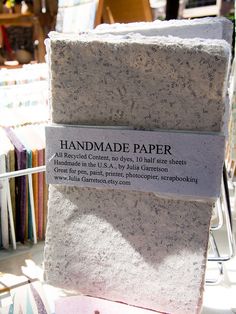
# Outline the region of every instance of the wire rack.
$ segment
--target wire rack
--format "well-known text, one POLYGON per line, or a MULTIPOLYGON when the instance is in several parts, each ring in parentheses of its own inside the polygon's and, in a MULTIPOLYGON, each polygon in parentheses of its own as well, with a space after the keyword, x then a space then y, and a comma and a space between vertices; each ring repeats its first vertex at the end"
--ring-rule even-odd
POLYGON ((13 216, 11 197, 10 188, 10 179, 13 178, 23 176, 28 176, 28 180, 29 196, 30 202, 33 231, 33 241, 35 245, 37 242, 36 226, 35 217, 34 199, 33 196, 33 189, 32 174, 42 172, 46 170, 46 166, 39 166, 41 167, 27 168, 27 169, 10 172, 5 173, 0 175, 0 180, 4 181, 3 182, 2 185, 6 192, 7 196, 7 209, 5 208, 1 210, 8 210, 10 229, 10 234, 12 242, 13 249, 16 249, 16 240, 13 216))

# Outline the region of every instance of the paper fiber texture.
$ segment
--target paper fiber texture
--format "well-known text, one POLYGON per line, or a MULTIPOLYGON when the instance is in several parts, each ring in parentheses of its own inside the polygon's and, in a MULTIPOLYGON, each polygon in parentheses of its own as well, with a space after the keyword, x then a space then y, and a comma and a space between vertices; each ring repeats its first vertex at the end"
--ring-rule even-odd
POLYGON ((55 304, 55 314, 66 314, 64 313, 77 314, 79 313, 84 314, 124 314, 158 314, 158 312, 148 311, 150 310, 134 307, 116 302, 113 302, 96 298, 89 297, 83 296, 72 296, 70 297, 63 297, 57 300, 55 304))
POLYGON ((118 126, 128 126, 147 129, 164 129, 204 131, 221 131, 225 125, 224 114, 228 109, 226 102, 227 85, 230 61, 230 46, 223 40, 186 39, 157 37, 144 37, 137 34, 120 36, 106 35, 66 35, 52 35, 48 53, 55 60, 51 64, 52 75, 51 80, 52 118, 54 123, 118 126))
POLYGON ((224 136, 213 134, 204 134, 163 131, 145 131, 105 128, 98 128, 54 125, 46 128, 46 139, 47 179, 48 183, 86 187, 112 188, 124 190, 136 190, 146 192, 154 192, 177 196, 184 196, 196 199, 216 198, 220 195, 221 178, 224 159, 224 136))
MULTIPOLYGON (((186 201, 160 197, 152 193, 137 191, 50 185, 49 194, 49 213, 45 249, 45 279, 49 283, 69 289, 74 289, 84 294, 100 297, 173 314, 187 314, 200 313, 201 309, 210 221, 213 202, 186 201)), ((48 43, 48 55, 50 66, 50 98, 52 110, 52 122, 62 124, 120 126, 146 130, 155 129, 189 130, 199 132, 221 132, 224 120, 224 113, 227 108, 225 100, 230 59, 230 46, 224 41, 211 40, 167 38, 149 38, 138 36, 100 36, 93 35, 68 36, 54 35, 48 43)))
POLYGON ((232 44, 233 27, 233 23, 228 19, 224 17, 207 17, 205 18, 196 19, 188 20, 176 20, 164 21, 156 20, 152 22, 130 23, 101 24, 96 27, 96 29, 92 31, 98 34, 110 33, 118 35, 122 35, 133 32, 135 33, 139 33, 145 36, 174 36, 182 38, 194 38, 217 39, 222 39, 226 40, 230 44, 232 44))

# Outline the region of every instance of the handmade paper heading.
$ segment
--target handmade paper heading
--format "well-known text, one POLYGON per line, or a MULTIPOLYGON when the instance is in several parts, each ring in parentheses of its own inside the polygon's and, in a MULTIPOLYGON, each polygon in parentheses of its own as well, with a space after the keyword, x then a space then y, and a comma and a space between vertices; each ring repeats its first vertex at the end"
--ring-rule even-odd
POLYGON ((106 188, 145 191, 171 196, 181 196, 199 200, 208 198, 213 199, 217 198, 220 193, 221 177, 224 158, 225 139, 223 135, 217 134, 207 134, 187 132, 165 131, 141 131, 119 128, 112 128, 55 125, 46 127, 46 166, 47 182, 54 184, 72 185, 84 187, 106 188))

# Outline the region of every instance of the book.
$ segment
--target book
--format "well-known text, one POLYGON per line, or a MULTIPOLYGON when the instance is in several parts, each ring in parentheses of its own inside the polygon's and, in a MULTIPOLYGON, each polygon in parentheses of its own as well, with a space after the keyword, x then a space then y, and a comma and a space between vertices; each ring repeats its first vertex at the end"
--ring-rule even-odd
MULTIPOLYGON (((41 240, 44 238, 43 230, 44 212, 44 173, 40 172, 33 175, 33 184, 35 185, 37 190, 34 189, 35 205, 35 210, 37 233, 38 239, 41 240)), ((25 126, 25 133, 27 134, 29 142, 31 143, 31 147, 33 154, 33 167, 38 166, 43 166, 44 164, 44 159, 45 145, 39 136, 39 135, 36 130, 37 130, 37 125, 27 125, 29 126, 25 126)))
MULTIPOLYGON (((2 247, 6 249, 10 248, 9 247, 9 236, 8 217, 7 198, 7 189, 5 180, 1 180, 0 185, 0 201, 1 221, 1 233, 2 247)), ((0 152, 0 173, 5 173, 6 171, 6 156, 4 152, 0 152)))
MULTIPOLYGON (((8 214, 9 206, 7 196, 7 186, 8 182, 5 180, 0 180, 0 200, 1 222, 1 240, 3 248, 9 248, 9 219, 8 214)), ((3 129, 0 127, 0 173, 4 173, 13 170, 14 166, 14 148, 3 129)), ((12 203, 13 219, 15 215, 15 203, 14 196, 12 196, 11 203, 12 203)), ((13 190, 15 185, 15 179, 9 180, 10 186, 10 190, 13 190)))
MULTIPOLYGON (((16 211, 16 240, 24 243, 25 239, 26 221, 26 214, 28 211, 27 196, 28 198, 27 191, 27 180, 26 176, 21 176, 15 178, 16 211)), ((6 128, 5 130, 10 140, 15 148, 16 166, 16 170, 21 170, 27 168, 27 151, 25 147, 15 133, 13 128, 6 128)))
MULTIPOLYGON (((46 233, 47 217, 47 208, 48 190, 48 186, 46 185, 45 172, 40 172, 39 175, 39 238, 40 240, 44 239, 45 231, 46 233)), ((45 125, 41 124, 39 124, 34 126, 34 129, 35 135, 37 139, 37 145, 39 156, 39 166, 41 166, 45 165, 45 144, 46 146, 45 139, 45 125)))
MULTIPOLYGON (((19 128, 15 128, 14 130, 16 134, 21 140, 23 144, 26 148, 27 152, 27 168, 32 168, 32 151, 30 145, 29 141, 28 143, 27 135, 25 132, 25 128, 23 127, 17 127, 19 128)), ((30 195, 28 192, 27 205, 28 211, 26 214, 26 222, 25 239, 28 239, 33 240, 33 233, 31 209, 30 195)), ((29 187, 28 190, 29 192, 29 187)))

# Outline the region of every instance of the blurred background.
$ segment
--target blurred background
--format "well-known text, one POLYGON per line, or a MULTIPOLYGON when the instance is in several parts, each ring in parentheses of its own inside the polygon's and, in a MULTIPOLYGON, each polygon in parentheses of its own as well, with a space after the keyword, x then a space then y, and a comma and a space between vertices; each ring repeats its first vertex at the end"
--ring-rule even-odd
MULTIPOLYGON (((224 197, 228 203, 220 213, 216 205, 212 219, 212 228, 217 224, 221 226, 214 231, 209 244, 209 253, 224 256, 228 254, 228 260, 223 262, 219 257, 218 261, 208 263, 206 280, 215 284, 207 285, 205 289, 203 314, 229 314, 236 313, 236 269, 235 252, 232 252, 233 226, 236 226, 236 65, 234 56, 235 40, 235 13, 233 0, 99 0, 0 0, 0 161, 2 157, 7 160, 5 169, 0 162, 0 175, 6 172, 26 170, 25 181, 20 181, 13 177, 9 180, 10 184, 10 194, 13 216, 13 229, 10 223, 7 207, 6 188, 0 179, 0 314, 3 306, 11 303, 12 299, 9 293, 12 288, 28 284, 28 278, 25 274, 31 271, 30 279, 42 280, 42 271, 44 238, 47 220, 47 202, 48 188, 45 182, 44 170, 33 174, 33 180, 30 185, 30 179, 27 169, 34 167, 41 167, 45 165, 45 142, 44 129, 50 120, 50 110, 48 92, 48 69, 45 58, 46 52, 44 42, 50 31, 55 31, 63 33, 76 33, 88 31, 103 23, 151 22, 157 19, 161 20, 201 18, 211 16, 223 16, 231 20, 234 24, 234 31, 232 49, 232 63, 229 86, 230 110, 229 135, 227 144, 225 166, 225 184, 227 183, 227 193, 224 197), (19 184, 25 185, 24 194, 27 200, 23 239, 14 245, 12 241, 12 232, 17 233, 22 227, 15 219, 17 203, 19 199, 19 184), (28 158, 28 164, 19 165, 15 154, 16 146, 7 139, 3 140, 5 127, 12 133, 26 149, 28 158), (34 206, 37 234, 32 235, 30 198, 34 206), (26 262, 28 269, 22 277, 22 267, 26 262)), ((63 292, 46 287, 48 294, 57 297, 63 292)))
POLYGON ((156 19, 167 20, 176 18, 185 19, 208 16, 225 16, 234 21, 234 0, 228 0, 149 0, 121 0, 117 1, 111 0, 29 0, 22 1, 18 0, 0 0, 0 65, 11 66, 33 62, 44 62, 45 51, 44 44, 44 40, 50 31, 55 30, 62 32, 72 32, 76 33, 89 30, 101 23, 123 23, 143 21, 151 21, 156 19))

